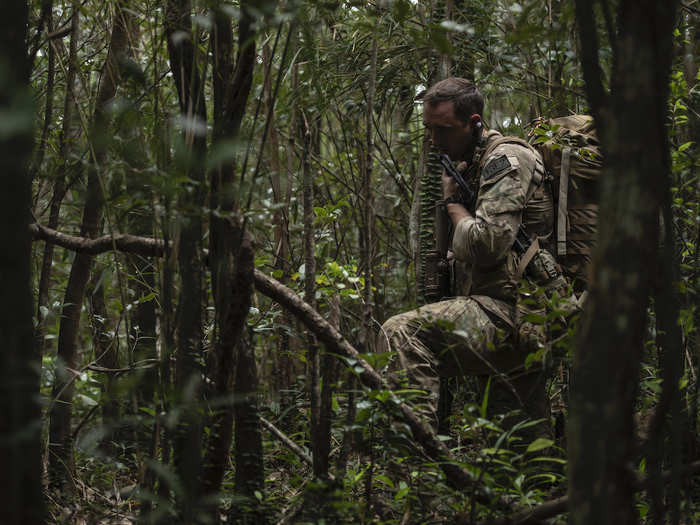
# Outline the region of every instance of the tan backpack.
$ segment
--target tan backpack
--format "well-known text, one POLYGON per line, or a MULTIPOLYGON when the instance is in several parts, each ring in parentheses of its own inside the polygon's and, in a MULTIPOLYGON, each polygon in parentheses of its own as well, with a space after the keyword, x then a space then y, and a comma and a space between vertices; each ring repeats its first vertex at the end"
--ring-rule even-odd
POLYGON ((603 159, 596 133, 593 118, 586 115, 573 115, 546 120, 539 119, 533 123, 528 142, 541 154, 546 171, 551 179, 555 209, 554 242, 556 258, 564 273, 573 283, 577 292, 585 289, 589 281, 591 254, 596 235, 598 216, 598 181, 602 168, 603 159))

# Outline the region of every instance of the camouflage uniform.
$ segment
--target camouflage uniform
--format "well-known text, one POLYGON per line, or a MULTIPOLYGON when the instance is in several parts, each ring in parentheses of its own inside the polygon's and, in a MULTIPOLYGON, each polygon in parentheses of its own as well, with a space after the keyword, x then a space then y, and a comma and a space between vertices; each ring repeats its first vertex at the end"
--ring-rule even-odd
POLYGON ((521 144, 505 142, 499 132, 491 131, 483 136, 464 178, 478 187, 476 210, 470 210, 474 218, 464 218, 453 228, 451 246, 455 259, 455 297, 394 316, 384 323, 380 335, 380 345, 397 353, 390 363, 390 380, 397 383, 405 373, 409 386, 427 391, 425 414, 436 424, 439 378, 462 375, 491 376, 497 379, 492 387, 490 407, 502 411, 513 408, 522 408, 532 417, 546 417, 548 413, 542 369, 525 370, 524 360, 539 338, 535 327, 535 342, 516 341, 519 324, 518 284, 516 278, 518 257, 512 248, 521 221, 531 235, 537 234, 543 247, 547 246, 553 223, 553 207, 548 185, 543 184, 544 171, 539 154, 521 144))

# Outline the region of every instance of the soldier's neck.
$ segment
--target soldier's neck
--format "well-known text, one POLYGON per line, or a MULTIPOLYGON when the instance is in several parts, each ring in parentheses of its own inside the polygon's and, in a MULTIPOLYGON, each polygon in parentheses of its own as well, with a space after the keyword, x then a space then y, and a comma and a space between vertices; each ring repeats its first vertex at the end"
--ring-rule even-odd
POLYGON ((475 164, 479 162, 480 153, 485 145, 486 135, 487 134, 479 132, 478 136, 475 136, 470 145, 465 155, 465 159, 467 163, 470 168, 475 164))

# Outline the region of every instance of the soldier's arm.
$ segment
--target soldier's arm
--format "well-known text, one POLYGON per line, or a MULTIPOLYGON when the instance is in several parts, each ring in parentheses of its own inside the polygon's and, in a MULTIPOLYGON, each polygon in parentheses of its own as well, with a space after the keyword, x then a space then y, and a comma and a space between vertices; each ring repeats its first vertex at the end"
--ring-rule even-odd
POLYGON ((531 152, 521 146, 503 145, 490 154, 482 168, 475 217, 468 214, 456 220, 452 249, 458 259, 483 267, 491 266, 501 262, 513 245, 521 221, 525 200, 526 191, 532 176, 532 171, 531 152))

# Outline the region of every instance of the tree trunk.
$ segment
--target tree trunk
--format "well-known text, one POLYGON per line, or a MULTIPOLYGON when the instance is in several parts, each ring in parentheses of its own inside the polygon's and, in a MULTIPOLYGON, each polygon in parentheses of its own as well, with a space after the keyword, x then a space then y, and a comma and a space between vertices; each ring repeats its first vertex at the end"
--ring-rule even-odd
POLYGON ((202 129, 206 122, 206 109, 204 97, 204 86, 197 61, 197 50, 191 22, 191 5, 189 0, 169 0, 166 4, 165 20, 167 43, 170 65, 178 94, 181 116, 186 123, 183 140, 188 156, 183 164, 175 167, 182 174, 190 179, 179 198, 180 213, 178 254, 180 291, 176 324, 177 342, 177 359, 175 365, 175 386, 182 412, 175 434, 173 451, 176 472, 183 487, 178 503, 181 523, 196 522, 200 484, 202 423, 200 413, 201 367, 199 362, 202 357, 202 305, 203 295, 202 246, 202 218, 205 193, 204 161, 206 156, 206 132, 202 129))
MULTIPOLYGON (((74 163, 68 161, 69 155, 69 149, 76 135, 73 116, 75 107, 75 82, 77 66, 77 48, 80 35, 80 21, 78 1, 74 0, 72 7, 71 36, 69 47, 68 68, 66 75, 66 90, 62 120, 62 129, 59 141, 59 157, 63 162, 58 168, 54 185, 49 214, 48 227, 52 229, 58 229, 60 209, 65 192, 65 186, 66 176, 76 168, 74 163)), ((49 299, 49 288, 54 248, 53 244, 47 243, 44 248, 37 301, 37 324, 35 330, 35 351, 40 357, 43 353, 44 337, 44 325, 49 299)), ((42 136, 42 141, 35 165, 35 171, 40 170, 46 138, 42 136)), ((50 75, 49 79, 53 84, 51 72, 51 63, 55 55, 54 45, 51 41, 49 45, 50 75)), ((45 118, 49 119, 50 100, 47 99, 47 106, 45 118)), ((47 98, 51 96, 52 90, 47 89, 47 98)))
MULTIPOLYGON (((50 414, 49 474, 52 481, 60 483, 71 479, 73 456, 72 445, 71 420, 75 373, 77 366, 77 342, 81 310, 93 256, 81 253, 76 255, 71 270, 64 298, 59 335, 56 375, 52 395, 55 402, 50 414)), ((98 235, 103 214, 104 198, 99 171, 107 155, 109 118, 106 107, 115 94, 120 81, 121 58, 128 46, 127 20, 131 15, 125 0, 121 0, 117 5, 108 53, 103 69, 103 73, 91 125, 91 137, 93 157, 89 167, 85 204, 81 226, 81 236, 93 238, 98 235)))
MULTIPOLYGON (((291 196, 292 166, 286 166, 284 173, 280 159, 280 151, 279 136, 273 119, 271 124, 267 155, 270 160, 271 174, 271 183, 275 208, 273 216, 274 260, 274 267, 281 272, 279 279, 286 284, 290 276, 289 260, 289 200, 291 196)), ((293 374, 289 372, 292 365, 290 357, 290 338, 288 328, 291 320, 285 317, 281 321, 282 326, 276 328, 275 344, 268 359, 268 372, 272 394, 276 399, 282 403, 282 399, 288 397, 288 392, 291 387, 293 374)), ((264 85, 265 100, 268 110, 273 107, 272 75, 268 74, 265 78, 264 85)), ((269 43, 265 43, 263 50, 264 62, 271 72, 274 56, 270 49, 269 43)), ((294 148, 288 146, 286 161, 290 163, 294 148)), ((291 121, 295 116, 295 110, 291 109, 292 114, 291 121)), ((294 130, 294 121, 290 126, 294 130)), ((293 134, 291 140, 293 146, 293 134)))
MULTIPOLYGON (((302 154, 302 179, 303 220, 304 231, 303 242, 304 264, 304 290, 305 300, 314 307, 316 306, 315 294, 316 290, 315 236, 314 219, 314 187, 313 174, 310 162, 312 134, 312 126, 315 121, 311 116, 301 112, 303 123, 300 123, 300 133, 303 145, 302 154)), ((310 429, 314 476, 324 477, 323 468, 324 462, 320 456, 318 433, 320 416, 320 359, 318 345, 314 334, 308 334, 306 338, 308 349, 308 366, 309 374, 308 385, 310 396, 310 429)))
MULTIPOLYGON (((32 165, 32 180, 41 169, 47 148, 50 128, 53 121, 53 101, 55 81, 55 49, 50 39, 47 44, 47 64, 44 118, 41 135, 32 165)), ((42 11, 40 24, 45 21, 46 27, 46 33, 51 34, 53 30, 53 0, 44 0, 42 3, 42 11)), ((43 27, 37 27, 36 42, 40 39, 43 27)), ((33 66, 33 58, 30 58, 33 66)))
MULTIPOLYGON (((88 286, 88 298, 95 362, 98 366, 108 369, 117 369, 120 365, 116 338, 110 335, 114 328, 110 323, 105 301, 104 282, 100 282, 100 274, 95 272, 88 286)), ((116 384, 117 380, 114 374, 107 372, 103 377, 101 405, 103 424, 106 428, 105 436, 102 441, 102 447, 109 455, 117 451, 117 447, 111 447, 115 434, 115 426, 119 424, 120 417, 120 407, 117 395, 116 384)))
MULTIPOLYGON (((253 344, 249 335, 238 340, 238 359, 235 383, 235 391, 238 397, 235 408, 235 491, 237 495, 245 496, 248 502, 244 509, 238 509, 237 523, 266 523, 265 513, 258 507, 256 493, 262 494, 264 490, 264 474, 261 426, 257 400, 258 392, 257 366, 255 359, 253 344), (241 520, 241 513, 245 516, 241 520)), ((235 512, 235 504, 231 510, 235 512)))
POLYGON ((373 279, 375 247, 375 216, 372 178, 373 168, 374 140, 374 111, 377 71, 378 38, 377 31, 379 13, 376 13, 375 25, 373 30, 368 85, 368 90, 366 96, 365 135, 362 149, 364 154, 360 164, 362 172, 361 192, 363 232, 361 245, 360 262, 364 277, 362 324, 360 335, 361 346, 365 352, 373 352, 375 347, 374 340, 375 324, 373 320, 374 313, 373 308, 374 304, 373 279))
MULTIPOLYGON (((240 339, 251 302, 253 262, 253 251, 248 237, 244 231, 236 207, 238 200, 233 182, 234 166, 232 162, 226 162, 213 172, 211 183, 210 246, 210 263, 216 310, 216 326, 214 350, 210 359, 208 376, 213 379, 212 402, 222 401, 233 393, 233 379, 237 364, 236 344, 240 339)), ((214 50, 214 141, 231 140, 238 136, 252 82, 255 59, 255 43, 251 26, 253 21, 244 2, 239 28, 237 61, 234 73, 232 48, 233 40, 230 17, 221 11, 216 14, 214 50)), ((204 464, 203 493, 210 497, 218 492, 224 475, 232 439, 233 407, 230 402, 216 410, 210 425, 212 432, 204 464)))
POLYGON ((672 35, 677 2, 658 3, 650 0, 620 3, 617 19, 619 25, 611 95, 604 91, 598 56, 598 37, 591 3, 577 0, 576 11, 582 50, 582 63, 589 102, 596 118, 606 161, 603 174, 598 242, 594 257, 594 275, 578 338, 573 373, 569 436, 571 519, 574 524, 631 524, 637 522, 634 501, 633 465, 636 442, 633 422, 634 404, 638 389, 639 365, 645 337, 646 310, 651 289, 649 276, 657 272, 658 219, 664 193, 669 184, 670 160, 665 126, 666 118, 672 35))
MULTIPOLYGON (((332 409, 332 400, 338 374, 338 365, 337 358, 330 353, 328 349, 324 349, 320 364, 320 369, 322 380, 320 400, 316 450, 319 457, 317 475, 328 479, 331 445, 332 409)), ((329 323, 338 330, 340 329, 340 299, 338 295, 333 295, 329 300, 329 323)))
POLYGON ((32 97, 29 86, 29 64, 26 46, 28 18, 27 1, 11 0, 4 3, 0 34, 0 113, 17 115, 16 125, 0 138, 0 177, 2 181, 2 204, 0 208, 0 235, 4 243, 0 262, 3 284, 0 288, 0 343, 2 347, 0 354, 0 466, 0 490, 3 495, 3 503, 0 507, 0 523, 38 525, 44 522, 44 506, 41 481, 40 410, 38 402, 40 360, 31 352, 33 337, 32 312, 32 297, 30 285, 31 251, 31 238, 28 232, 31 202, 31 180, 27 169, 32 149, 32 122, 33 118, 32 97))

